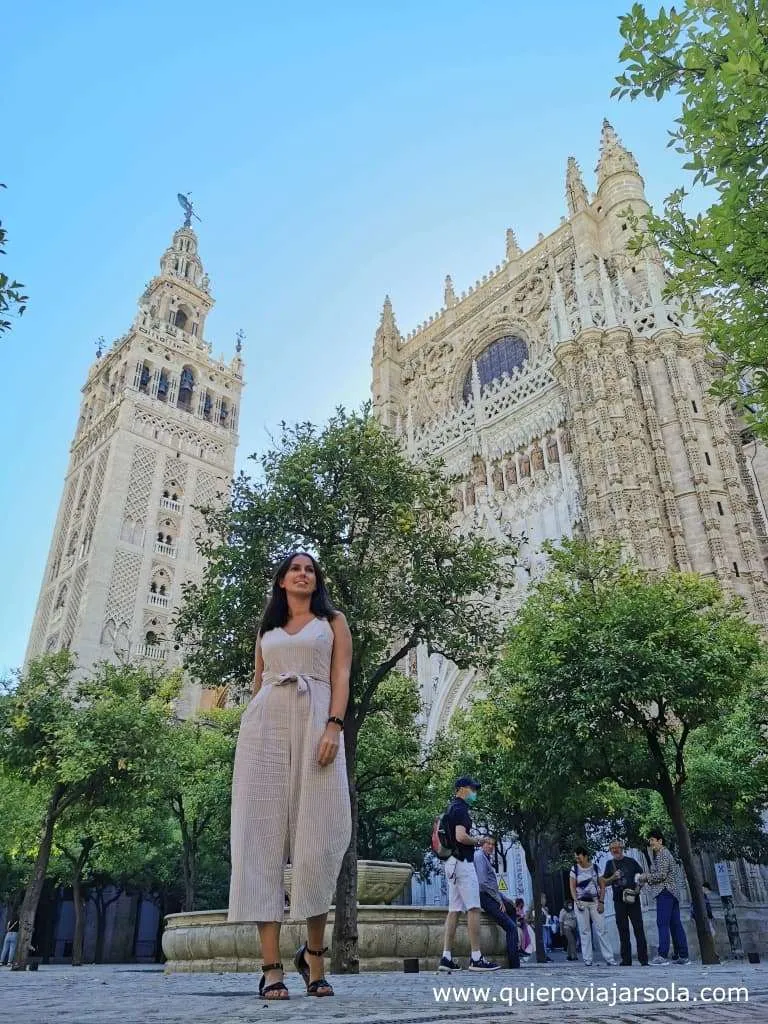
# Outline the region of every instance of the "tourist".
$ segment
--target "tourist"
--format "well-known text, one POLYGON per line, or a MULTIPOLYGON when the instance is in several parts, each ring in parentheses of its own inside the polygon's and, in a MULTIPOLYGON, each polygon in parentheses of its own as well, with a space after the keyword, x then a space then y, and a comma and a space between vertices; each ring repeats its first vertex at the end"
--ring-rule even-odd
POLYGON ((578 925, 573 902, 572 900, 566 899, 565 903, 559 914, 560 931, 565 941, 568 961, 577 961, 577 946, 576 937, 578 925))
POLYGON ((17 946, 19 927, 19 923, 18 919, 10 917, 8 922, 0 956, 0 966, 12 965, 14 960, 17 946))
POLYGON ((521 957, 528 958, 535 947, 535 937, 533 932, 529 925, 528 917, 523 897, 517 897, 514 904, 518 928, 518 944, 521 957))
POLYGON ((633 858, 625 855, 623 844, 618 838, 609 843, 611 858, 604 867, 603 876, 604 883, 611 885, 613 897, 616 925, 620 940, 620 965, 625 966, 632 966, 632 952, 629 929, 630 920, 634 934, 638 959, 641 965, 647 966, 648 962, 647 944, 644 929, 639 885, 636 880, 643 870, 640 864, 633 858))
POLYGON ((484 842, 485 837, 469 835, 472 825, 469 808, 475 801, 481 784, 470 776, 462 776, 456 780, 454 798, 442 818, 448 847, 455 852, 445 861, 444 869, 448 887, 449 909, 445 922, 443 951, 438 970, 445 972, 461 969, 459 963, 453 959, 452 950, 459 914, 466 911, 471 950, 469 971, 495 971, 499 969, 499 965, 485 958, 480 949, 480 892, 477 873, 474 866, 474 850, 484 842))
POLYGON ((540 898, 541 904, 541 913, 543 922, 542 929, 543 941, 545 953, 545 960, 551 962, 549 955, 552 951, 554 937, 556 933, 556 920, 549 912, 546 893, 542 893, 540 898))
POLYGON ((491 861, 495 846, 494 839, 486 838, 474 855, 474 864, 479 883, 481 908, 505 931, 508 964, 510 968, 516 969, 520 967, 520 963, 514 905, 505 899, 499 889, 498 879, 491 861))
MULTIPOLYGON (((705 880, 702 884, 706 915, 709 929, 712 936, 715 937, 716 932, 713 911, 710 900, 712 893, 711 887, 705 880)), ((696 918, 694 903, 691 903, 691 920, 695 922, 696 918)))
POLYGON ((288 999, 280 956, 280 934, 285 906, 283 872, 287 855, 292 863, 291 918, 307 920, 307 939, 293 960, 311 996, 330 996, 335 993, 324 975, 324 937, 326 920, 343 857, 351 836, 350 804, 342 732, 349 693, 352 641, 346 619, 331 603, 321 569, 311 556, 301 553, 288 555, 278 568, 258 632, 252 699, 242 718, 235 759, 232 793, 232 869, 228 921, 257 921, 264 964, 259 989, 262 999, 288 999))
POLYGON ((585 847, 580 846, 575 849, 575 862, 570 872, 570 887, 571 895, 574 900, 576 915, 580 933, 582 957, 585 965, 591 966, 593 961, 592 936, 592 925, 595 929, 602 954, 607 964, 615 967, 616 961, 606 934, 604 910, 604 883, 600 880, 597 868, 592 862, 585 847))
POLYGON ((677 867, 673 856, 664 844, 664 834, 658 829, 654 829, 649 832, 648 840, 651 851, 651 866, 648 872, 641 873, 639 881, 648 883, 651 894, 655 897, 658 938, 658 955, 650 962, 654 965, 669 965, 670 934, 674 936, 676 955, 671 962, 680 965, 689 963, 687 939, 680 915, 680 907, 676 881, 677 867))

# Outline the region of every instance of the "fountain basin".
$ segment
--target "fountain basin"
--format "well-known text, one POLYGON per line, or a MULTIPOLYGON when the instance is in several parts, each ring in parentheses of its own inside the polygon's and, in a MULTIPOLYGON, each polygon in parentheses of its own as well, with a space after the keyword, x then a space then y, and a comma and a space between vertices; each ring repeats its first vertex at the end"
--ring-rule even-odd
MULTIPOLYGON (((226 909, 168 915, 162 941, 166 972, 253 972, 261 970, 262 961, 257 925, 250 922, 228 922, 226 909)), ((402 970, 402 961, 407 958, 419 958, 422 970, 436 969, 442 953, 444 924, 447 911, 446 907, 361 905, 358 909, 360 971, 402 970)), ((287 969, 292 969, 292 956, 307 936, 305 922, 286 920, 281 931, 280 956, 287 969)), ((486 955, 506 963, 504 932, 483 914, 481 918, 481 947, 486 955)), ((467 957, 470 949, 464 914, 460 919, 453 951, 454 956, 467 957)), ((332 908, 328 917, 324 942, 331 947, 334 914, 332 908)))
MULTIPOLYGON (((414 870, 410 864, 400 862, 388 861, 357 860, 357 902, 361 905, 374 905, 390 903, 400 895, 412 876, 414 870)), ((284 867, 284 881, 286 889, 290 896, 292 879, 292 869, 290 865, 284 867)))

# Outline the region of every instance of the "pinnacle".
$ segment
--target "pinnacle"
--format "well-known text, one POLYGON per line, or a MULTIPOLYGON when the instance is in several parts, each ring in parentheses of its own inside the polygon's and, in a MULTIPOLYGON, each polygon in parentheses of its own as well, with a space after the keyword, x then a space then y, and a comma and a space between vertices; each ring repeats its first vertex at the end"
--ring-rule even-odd
POLYGON ((586 209, 589 204, 589 197, 583 179, 580 167, 575 157, 569 156, 567 161, 566 180, 566 195, 568 212, 571 216, 581 210, 586 209))
POLYGON ((610 175, 619 171, 624 171, 639 174, 638 166, 634 156, 622 143, 611 123, 605 118, 602 125, 600 148, 600 154, 596 171, 599 186, 610 175))
POLYGON ((394 338, 399 339, 400 333, 397 327, 394 315, 392 303, 389 295, 387 294, 384 299, 379 326, 376 333, 376 341, 382 341, 394 338))
POLYGON ((506 257, 508 261, 514 260, 516 257, 520 256, 522 251, 520 247, 515 233, 512 228, 508 228, 506 232, 506 257))

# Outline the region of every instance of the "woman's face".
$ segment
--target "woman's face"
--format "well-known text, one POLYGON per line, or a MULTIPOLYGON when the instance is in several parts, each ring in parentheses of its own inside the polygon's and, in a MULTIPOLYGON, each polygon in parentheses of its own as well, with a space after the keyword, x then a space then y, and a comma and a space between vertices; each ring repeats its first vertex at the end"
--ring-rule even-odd
POLYGON ((311 559, 305 555, 296 555, 292 560, 280 585, 288 594, 308 596, 315 591, 317 583, 315 570, 311 559))

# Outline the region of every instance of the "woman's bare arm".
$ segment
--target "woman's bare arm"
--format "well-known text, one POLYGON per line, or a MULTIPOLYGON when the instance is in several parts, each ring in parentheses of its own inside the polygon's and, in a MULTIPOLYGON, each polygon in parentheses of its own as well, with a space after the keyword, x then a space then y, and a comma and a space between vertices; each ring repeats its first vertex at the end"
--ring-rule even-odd
POLYGON ((252 688, 252 695, 255 696, 259 691, 261 687, 264 668, 263 658, 261 651, 261 644, 260 639, 256 642, 255 657, 255 661, 252 688))
POLYGON ((352 636, 344 613, 338 612, 331 622, 334 638, 331 668, 331 698, 329 712, 329 716, 343 719, 346 713, 349 698, 350 676, 352 661, 352 636))

